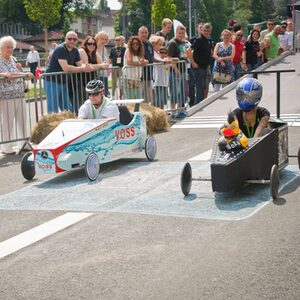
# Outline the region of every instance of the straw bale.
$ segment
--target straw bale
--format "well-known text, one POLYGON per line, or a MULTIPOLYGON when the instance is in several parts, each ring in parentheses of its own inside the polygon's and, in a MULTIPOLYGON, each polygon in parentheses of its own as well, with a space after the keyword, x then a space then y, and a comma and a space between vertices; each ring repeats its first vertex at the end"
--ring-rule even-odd
POLYGON ((31 133, 30 140, 33 144, 38 144, 65 119, 72 119, 77 118, 75 114, 69 111, 64 111, 60 113, 53 113, 46 115, 42 116, 38 123, 36 124, 31 133))

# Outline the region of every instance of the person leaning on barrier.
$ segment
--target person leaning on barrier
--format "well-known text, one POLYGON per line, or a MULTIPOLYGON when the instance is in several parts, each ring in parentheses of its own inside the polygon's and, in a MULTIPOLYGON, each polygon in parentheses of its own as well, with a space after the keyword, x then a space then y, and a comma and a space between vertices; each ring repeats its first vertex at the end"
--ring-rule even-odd
POLYGON ((94 71, 90 73, 78 74, 78 83, 79 101, 80 105, 82 104, 81 99, 85 98, 86 97, 82 97, 87 94, 84 91, 84 90, 88 82, 96 78, 96 71, 102 68, 107 68, 108 64, 107 63, 103 63, 100 57, 97 53, 97 45, 96 40, 95 38, 91 36, 87 36, 83 41, 79 49, 80 58, 83 64, 90 64, 93 70, 94 71))
POLYGON ((234 110, 233 113, 238 121, 239 127, 246 136, 248 138, 256 138, 265 134, 269 131, 268 125, 270 116, 270 112, 266 108, 258 106, 262 96, 262 86, 260 82, 256 79, 252 78, 245 78, 239 82, 236 88, 236 96, 239 107, 234 110))
POLYGON ((26 132, 26 108, 24 99, 24 77, 26 76, 32 79, 34 74, 27 72, 22 72, 19 70, 19 66, 12 54, 17 44, 13 37, 9 36, 5 36, 0 39, 0 110, 1 126, 0 141, 1 151, 8 154, 13 152, 13 144, 9 143, 1 144, 4 142, 28 137, 28 132, 26 132))
MULTIPOLYGON (((69 90, 68 83, 68 79, 67 75, 63 74, 55 75, 57 74, 51 75, 51 73, 62 72, 71 73, 90 72, 93 70, 90 64, 83 64, 80 58, 79 52, 75 45, 78 38, 77 33, 73 31, 70 31, 66 34, 64 43, 57 46, 54 51, 51 59, 45 73, 45 88, 47 96, 48 113, 57 112, 60 110, 72 110, 72 103, 70 103, 69 90)), ((76 99, 72 99, 74 103, 76 102, 76 99)))
POLYGON ((119 111, 117 105, 113 103, 110 99, 104 96, 104 83, 100 80, 91 80, 86 86, 86 91, 89 97, 79 109, 78 118, 81 119, 92 119, 111 118, 115 118, 119 121, 119 111))

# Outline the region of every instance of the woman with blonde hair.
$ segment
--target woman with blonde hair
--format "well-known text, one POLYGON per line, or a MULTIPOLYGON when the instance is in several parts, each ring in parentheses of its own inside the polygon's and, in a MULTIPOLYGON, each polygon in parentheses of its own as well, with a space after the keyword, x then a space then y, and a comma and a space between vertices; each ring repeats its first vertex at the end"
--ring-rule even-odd
MULTIPOLYGON (((100 31, 95 35, 95 39, 97 44, 97 53, 100 57, 101 61, 104 63, 108 63, 109 59, 109 57, 106 49, 105 46, 108 42, 109 41, 109 37, 108 33, 104 31, 100 31)), ((108 83, 108 72, 107 70, 103 70, 101 71, 100 72, 100 80, 104 83, 105 91, 105 96, 108 96, 109 94, 108 83)))
POLYGON ((214 49, 213 57, 215 61, 213 68, 213 72, 214 76, 213 75, 214 92, 219 91, 221 87, 232 82, 233 75, 234 69, 233 63, 233 59, 235 55, 235 46, 231 42, 231 36, 232 38, 231 32, 227 29, 222 31, 221 38, 222 42, 217 43, 214 49), (217 78, 217 74, 226 74, 227 82, 221 81, 221 78, 217 78))

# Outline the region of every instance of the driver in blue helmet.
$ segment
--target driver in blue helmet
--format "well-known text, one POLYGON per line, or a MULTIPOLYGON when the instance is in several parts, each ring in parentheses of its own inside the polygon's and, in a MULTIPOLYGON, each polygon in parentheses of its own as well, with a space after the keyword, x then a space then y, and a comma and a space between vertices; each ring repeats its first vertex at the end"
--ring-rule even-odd
POLYGON ((85 101, 79 109, 78 116, 79 119, 91 119, 112 118, 116 118, 119 122, 119 110, 116 104, 109 99, 104 96, 104 83, 100 80, 92 80, 87 83, 86 87, 86 91, 88 95, 89 99, 85 101))
POLYGON ((268 125, 270 116, 270 112, 266 108, 258 106, 262 96, 262 86, 260 82, 256 79, 252 78, 245 78, 239 82, 236 88, 236 96, 239 108, 238 106, 233 112, 238 122, 240 128, 245 135, 249 138, 256 138, 265 134, 267 130, 268 125))

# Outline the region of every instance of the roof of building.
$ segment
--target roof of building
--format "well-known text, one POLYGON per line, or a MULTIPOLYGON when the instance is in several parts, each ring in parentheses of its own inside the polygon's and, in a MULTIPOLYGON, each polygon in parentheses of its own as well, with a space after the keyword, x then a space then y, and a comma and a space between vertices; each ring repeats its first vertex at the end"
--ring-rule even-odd
MULTIPOLYGON (((48 34, 48 41, 49 41, 56 40, 54 41, 64 40, 64 34, 60 32, 54 31, 49 31, 48 34)), ((33 42, 44 41, 45 39, 45 34, 43 33, 42 33, 35 35, 24 39, 23 41, 26 42, 33 42)))
MULTIPOLYGON (((23 41, 18 41, 17 39, 16 43, 17 41, 16 49, 28 50, 31 45, 30 43, 27 43, 23 41)), ((45 50, 41 47, 37 45, 34 45, 36 50, 38 51, 42 51, 45 50)))

